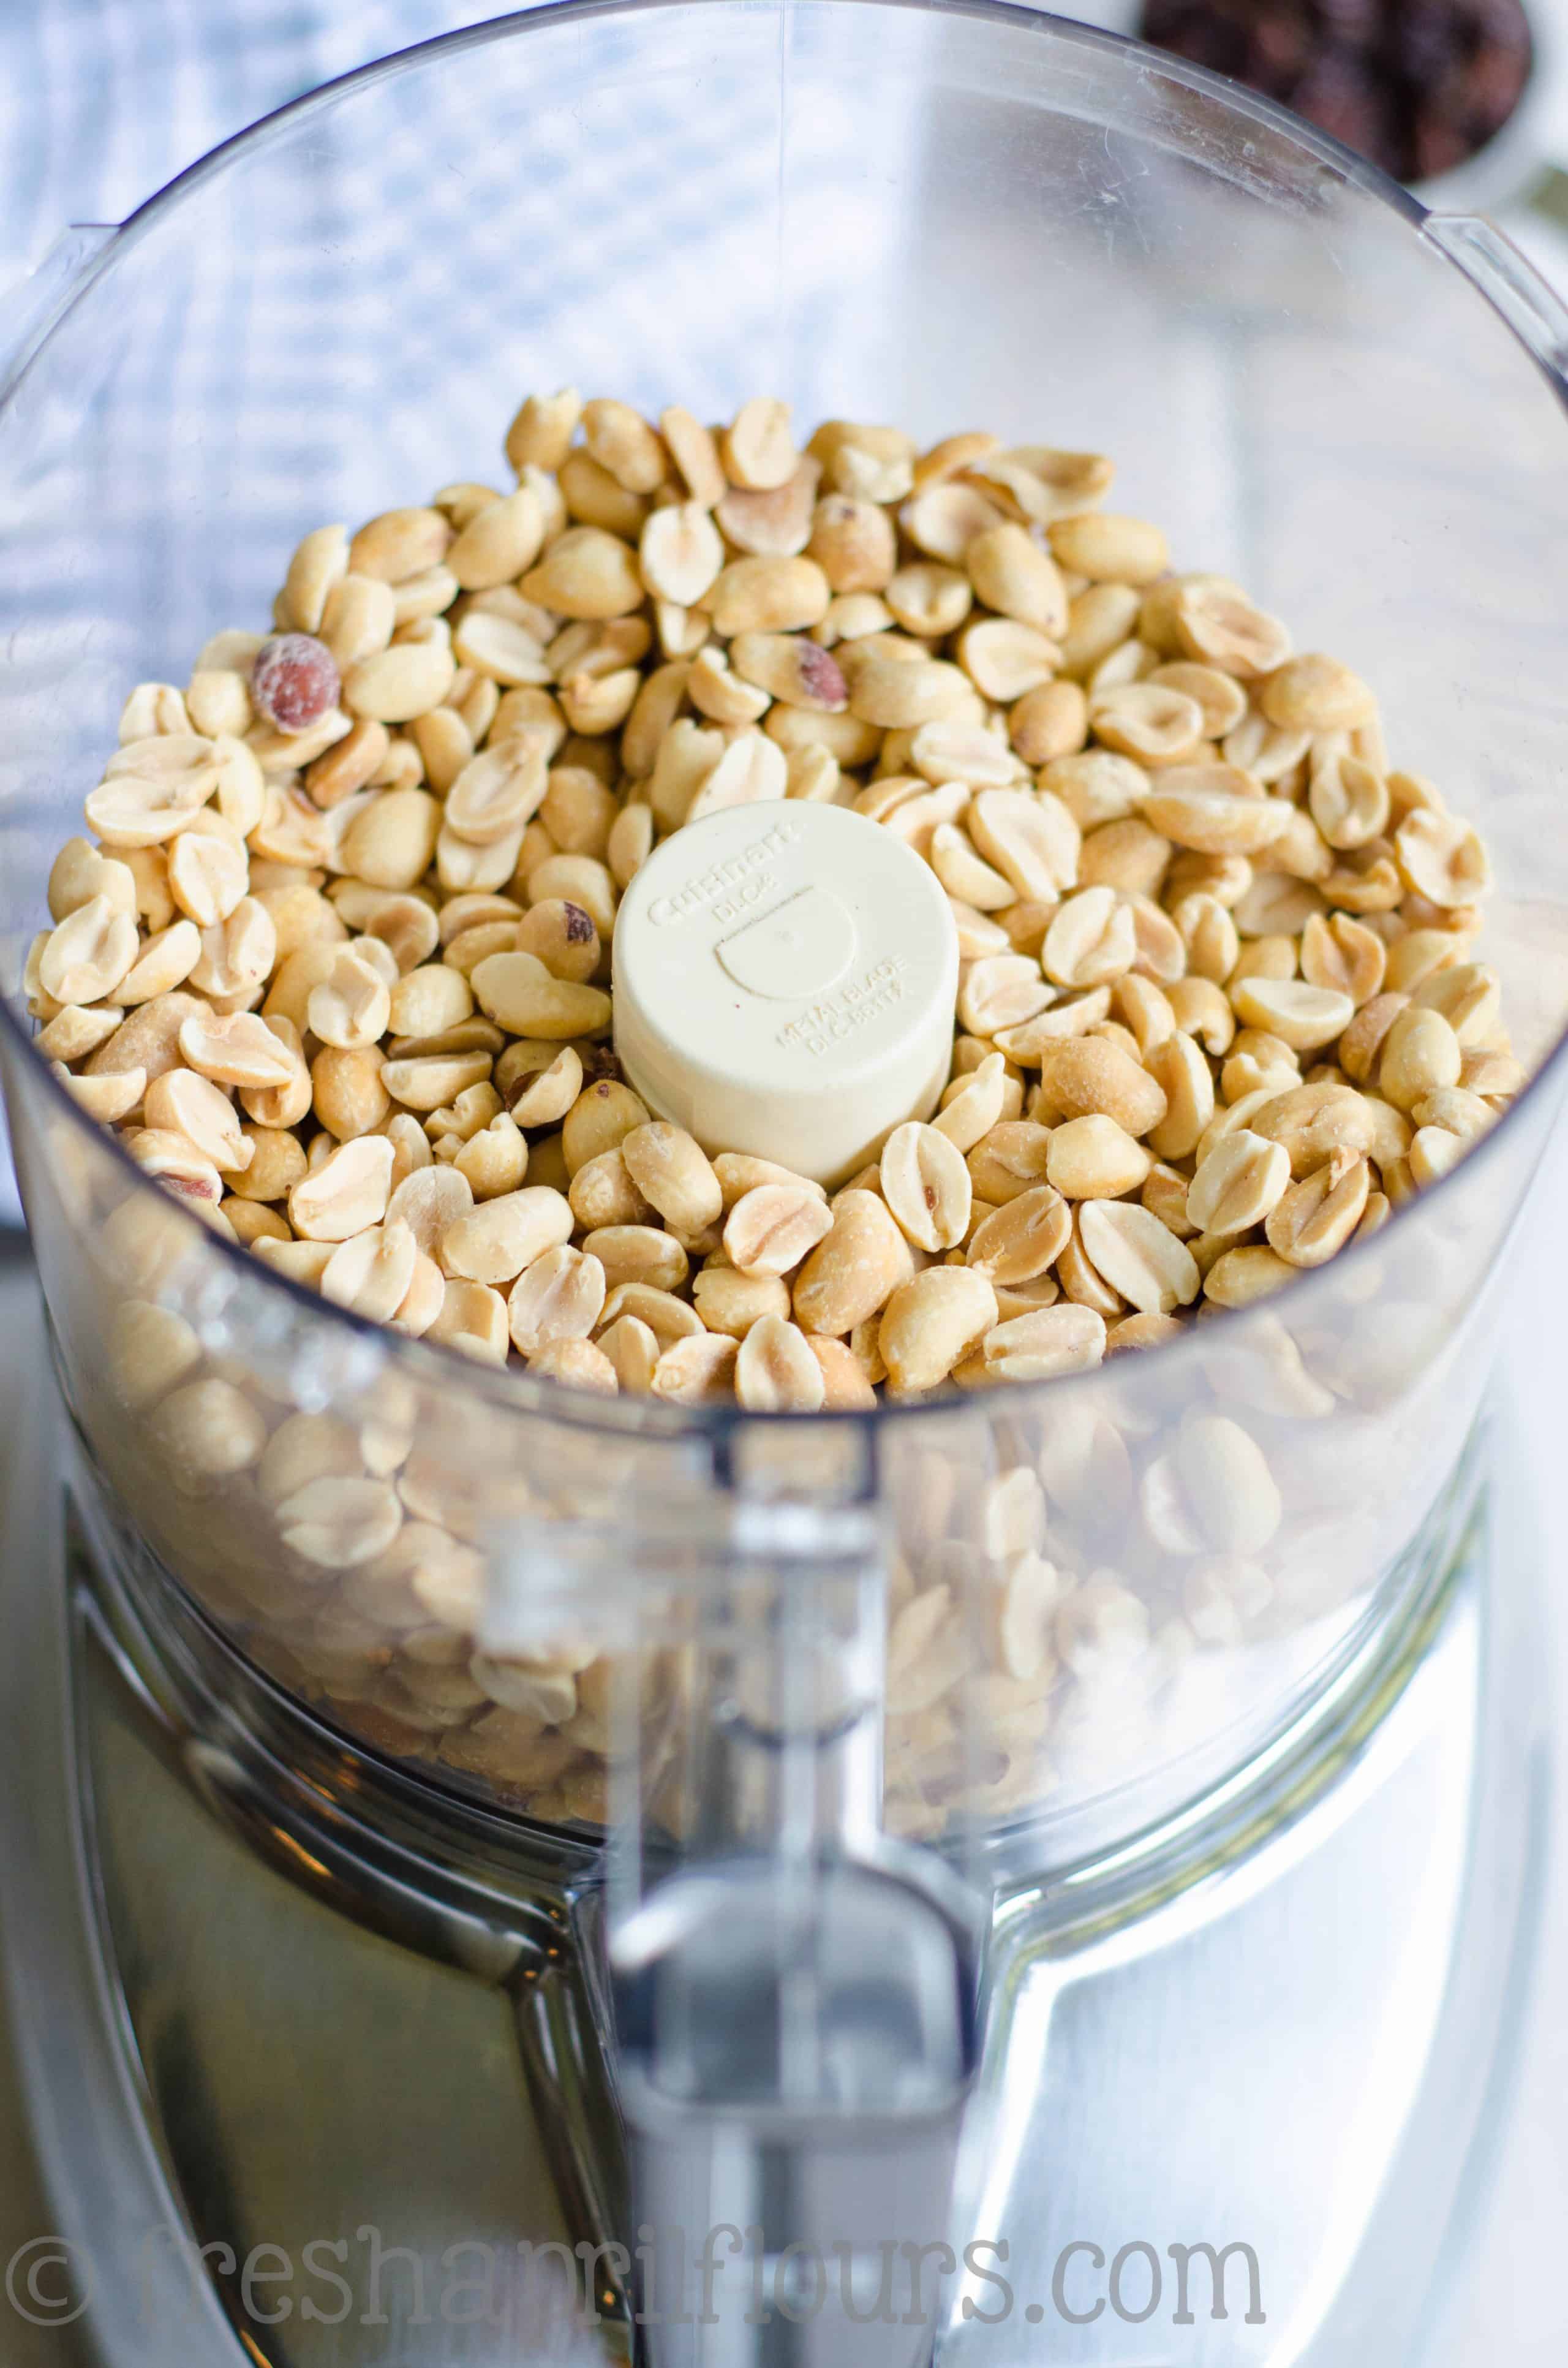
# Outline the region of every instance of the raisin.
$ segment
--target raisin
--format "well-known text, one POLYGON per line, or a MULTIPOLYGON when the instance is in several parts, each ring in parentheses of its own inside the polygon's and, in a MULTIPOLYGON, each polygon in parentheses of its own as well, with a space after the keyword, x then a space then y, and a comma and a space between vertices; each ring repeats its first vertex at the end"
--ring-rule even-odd
POLYGON ((1425 178, 1456 166, 1478 151, 1513 114, 1529 75, 1533 50, 1522 0, 1146 0, 1141 31, 1153 44, 1226 74, 1284 103, 1402 179, 1425 178))
POLYGON ((1317 29, 1303 10, 1286 8, 1260 12, 1250 28, 1250 52, 1253 70, 1266 77, 1267 89, 1276 92, 1287 89, 1312 59, 1318 38, 1317 29))
POLYGON ((1377 155, 1386 143, 1386 100, 1372 74, 1354 55, 1328 49, 1317 57, 1295 90, 1291 103, 1312 122, 1360 153, 1377 155))

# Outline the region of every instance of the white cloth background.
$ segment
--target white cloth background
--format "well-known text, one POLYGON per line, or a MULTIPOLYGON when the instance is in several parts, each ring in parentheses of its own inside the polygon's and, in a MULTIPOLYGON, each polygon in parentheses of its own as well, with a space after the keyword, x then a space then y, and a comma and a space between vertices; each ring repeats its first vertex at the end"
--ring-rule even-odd
POLYGON ((67 221, 118 222, 195 158, 289 99, 358 65, 439 33, 484 21, 504 11, 459 0, 9 0, 0 16, 0 266, 6 280, 31 266, 67 221))

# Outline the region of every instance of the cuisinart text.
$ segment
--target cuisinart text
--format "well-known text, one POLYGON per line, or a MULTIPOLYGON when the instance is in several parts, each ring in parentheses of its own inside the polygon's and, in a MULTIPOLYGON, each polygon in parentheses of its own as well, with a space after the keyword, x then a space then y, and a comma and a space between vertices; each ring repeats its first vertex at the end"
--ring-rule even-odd
POLYGON ((767 867, 771 860, 789 848, 802 836, 798 823, 783 820, 752 844, 700 873, 670 894, 654 899, 648 907, 648 919, 654 927, 666 927, 701 911, 719 923, 741 916, 774 882, 767 867))

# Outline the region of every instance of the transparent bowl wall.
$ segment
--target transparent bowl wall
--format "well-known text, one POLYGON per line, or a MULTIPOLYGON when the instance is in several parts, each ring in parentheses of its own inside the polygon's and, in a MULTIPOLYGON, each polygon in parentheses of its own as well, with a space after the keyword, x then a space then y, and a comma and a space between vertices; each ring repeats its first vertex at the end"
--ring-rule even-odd
MULTIPOLYGON (((262 623, 298 535, 472 477, 505 482, 499 438, 521 393, 567 383, 719 419, 759 389, 788 396, 802 424, 834 414, 1108 450, 1120 463, 1115 504, 1163 520, 1178 565, 1220 569, 1379 688, 1395 762, 1430 774, 1489 834, 1502 882, 1488 936, 1518 1051, 1540 1061, 1562 1027, 1568 858, 1560 761, 1568 446, 1553 386, 1398 192, 1259 104, 1131 48, 1020 11, 809 5, 547 11, 422 51, 289 111, 194 170, 110 241, 0 411, 6 633, 0 647, 0 916, 8 984, 41 916, 50 853, 75 827, 135 680, 182 679, 211 631, 262 623)), ((363 1742, 539 1819, 596 1822, 605 1812, 608 1667, 626 1642, 649 1525, 722 1537, 730 1490, 881 1497, 887 1517, 886 1816, 915 1837, 978 1820, 1044 1869, 1176 1807, 1300 1717, 1430 1584, 1485 1372, 1491 1275, 1550 1129, 1558 1080, 1550 1067, 1471 1159, 1369 1243, 1270 1304, 1080 1378, 826 1423, 733 1418, 574 1396, 360 1326, 218 1243, 73 1110, 10 1017, 2 1031, 11 1122, 63 1380, 103 1539, 154 1610, 172 1580, 272 1677, 363 1742), (573 1573, 574 1642, 547 1670, 472 1658, 483 1556, 573 1573), (296 1417, 294 1468, 362 1471, 383 1549, 367 1561, 279 1529, 263 1443, 296 1417)), ((657 1808, 678 1827, 689 1691, 656 1636, 642 1674, 657 1808)))

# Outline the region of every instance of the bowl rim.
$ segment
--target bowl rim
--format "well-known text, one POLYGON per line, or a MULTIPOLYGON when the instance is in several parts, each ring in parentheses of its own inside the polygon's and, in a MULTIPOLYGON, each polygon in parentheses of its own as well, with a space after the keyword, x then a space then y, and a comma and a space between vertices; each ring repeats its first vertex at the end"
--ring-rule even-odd
MULTIPOLYGON (((428 1384, 457 1382, 505 1413, 547 1418, 630 1440, 707 1442, 722 1466, 736 1434, 754 1426, 856 1426, 862 1434, 869 1491, 877 1487, 876 1444, 892 1427, 1040 1413, 1047 1398, 1066 1411, 1069 1395, 1090 1401, 1106 1388, 1107 1361, 1048 1380, 963 1391, 949 1382, 928 1395, 861 1408, 761 1414, 734 1404, 685 1405, 643 1395, 609 1397, 404 1334, 335 1304, 256 1258, 246 1245, 220 1235, 141 1171, 113 1131, 88 1118, 52 1073, 11 992, 0 992, 0 1030, 29 1063, 56 1110, 123 1170, 139 1195, 157 1195, 240 1282, 282 1292, 301 1315, 342 1329, 428 1384)), ((139 241, 205 185, 301 122, 377 83, 560 24, 691 12, 702 0, 545 0, 542 4, 423 40, 337 75, 270 110, 197 158, 135 208, 90 256, 0 393, 0 421, 43 353, 79 305, 139 241)), ((1375 165, 1278 103, 1225 76, 1124 35, 1053 14, 1024 0, 770 0, 776 15, 849 9, 978 20, 1090 52, 1132 60, 1140 72, 1185 87, 1230 114, 1251 118, 1281 141, 1392 211, 1421 238, 1432 211, 1375 165)), ((1259 1312, 1305 1304, 1321 1279, 1359 1272, 1411 1215, 1450 1205, 1459 1178, 1475 1177, 1519 1135, 1527 1104, 1533 1119, 1560 1090, 1568 1054, 1568 1024, 1495 1125, 1449 1172, 1392 1214, 1381 1232, 1245 1308, 1217 1310, 1174 1338, 1130 1354, 1153 1359, 1162 1376, 1210 1352, 1210 1326, 1218 1321, 1228 1341, 1259 1312)), ((1461 275, 1539 370, 1540 358, 1479 288, 1461 275)), ((1517 1208, 1493 1257, 1502 1258, 1517 1222, 1517 1208)), ((1517 1193, 1522 1210, 1540 1156, 1517 1193)), ((1460 268, 1436 240, 1426 249, 1460 268)))

